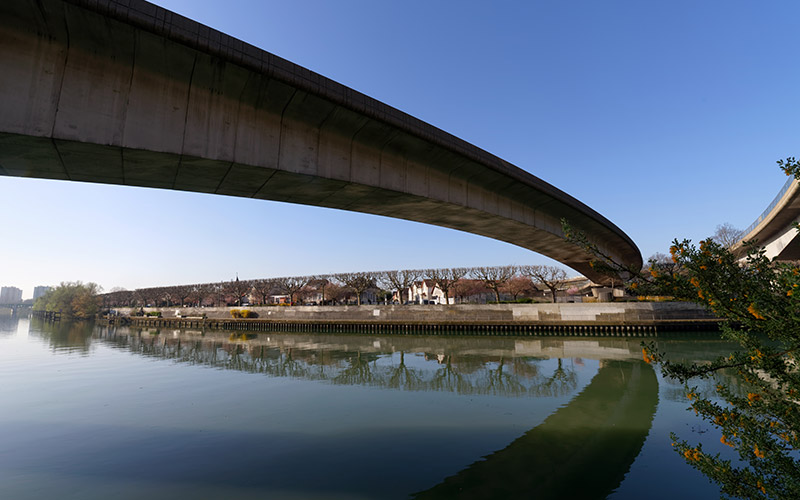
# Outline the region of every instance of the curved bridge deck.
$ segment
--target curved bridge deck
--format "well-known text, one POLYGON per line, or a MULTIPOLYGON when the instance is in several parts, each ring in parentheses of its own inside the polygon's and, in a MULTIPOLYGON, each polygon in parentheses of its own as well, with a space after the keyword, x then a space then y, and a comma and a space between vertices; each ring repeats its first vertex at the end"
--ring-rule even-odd
POLYGON ((744 231, 741 241, 733 247, 733 251, 742 251, 743 242, 754 240, 765 249, 767 257, 779 260, 800 260, 800 240, 796 231, 793 226, 793 222, 800 222, 800 182, 790 177, 773 200, 759 217, 744 231))
POLYGON ((6 0, 0 6, 0 107, 0 174, 162 188, 282 201, 370 213, 439 225, 502 240, 547 255, 598 281, 602 279, 588 264, 592 257, 564 240, 559 221, 566 218, 616 261, 638 267, 642 256, 633 241, 609 220, 574 198, 534 176, 470 144, 391 107, 248 44, 142 0, 6 0))

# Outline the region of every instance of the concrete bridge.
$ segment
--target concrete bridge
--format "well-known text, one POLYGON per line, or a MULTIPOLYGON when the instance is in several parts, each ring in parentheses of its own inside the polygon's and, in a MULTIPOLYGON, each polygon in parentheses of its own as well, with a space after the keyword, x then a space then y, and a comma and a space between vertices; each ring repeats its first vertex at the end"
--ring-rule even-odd
POLYGON ((400 218, 462 230, 515 244, 556 259, 598 282, 603 279, 589 267, 591 256, 564 240, 560 225, 562 217, 587 234, 599 249, 620 263, 641 266, 641 253, 631 239, 611 222, 581 202, 532 175, 468 143, 393 108, 253 46, 141 0, 3 0, 0 11, 0 175, 32 177, 172 189, 315 205, 400 218))
POLYGON ((748 228, 744 230, 742 240, 733 247, 733 252, 741 252, 743 248, 742 242, 752 240, 756 240, 765 251, 768 258, 784 261, 800 259, 800 238, 798 238, 798 231, 793 227, 793 223, 800 222, 800 183, 795 178, 790 178, 765 210, 748 228))

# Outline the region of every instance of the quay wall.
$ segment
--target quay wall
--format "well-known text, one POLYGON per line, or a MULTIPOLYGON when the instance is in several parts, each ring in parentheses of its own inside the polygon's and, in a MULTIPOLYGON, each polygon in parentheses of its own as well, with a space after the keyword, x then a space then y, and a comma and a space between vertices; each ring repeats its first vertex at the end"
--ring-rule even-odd
MULTIPOLYGON (((145 312, 161 312, 161 318, 132 317, 133 323, 143 325, 223 328, 249 330, 265 330, 275 326, 280 330, 292 331, 303 326, 320 331, 335 331, 334 326, 400 329, 407 327, 441 327, 446 331, 476 327, 524 329, 531 331, 541 331, 547 329, 578 328, 691 329, 715 329, 719 320, 705 309, 695 304, 682 302, 621 302, 615 303, 511 304, 416 305, 300 306, 183 308, 179 307, 145 308, 145 312), (255 319, 233 319, 230 309, 246 309, 257 314, 255 319)), ((116 311, 124 316, 134 314, 138 309, 120 308, 116 311)))

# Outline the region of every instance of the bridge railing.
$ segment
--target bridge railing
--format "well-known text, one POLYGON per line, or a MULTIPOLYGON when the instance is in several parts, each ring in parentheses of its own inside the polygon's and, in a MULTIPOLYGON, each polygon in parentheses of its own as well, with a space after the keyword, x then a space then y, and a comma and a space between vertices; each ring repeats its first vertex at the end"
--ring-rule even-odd
POLYGON ((794 181, 794 177, 790 177, 772 201, 756 220, 741 233, 743 238, 750 234, 755 228, 759 224, 764 220, 770 212, 774 209, 785 194, 787 192, 794 181))

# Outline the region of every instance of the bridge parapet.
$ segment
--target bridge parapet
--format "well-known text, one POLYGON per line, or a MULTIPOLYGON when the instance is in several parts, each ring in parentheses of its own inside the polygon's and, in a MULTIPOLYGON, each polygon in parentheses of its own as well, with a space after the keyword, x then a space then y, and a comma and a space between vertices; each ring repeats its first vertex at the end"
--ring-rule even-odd
POLYGON ((743 231, 741 240, 731 248, 736 253, 742 253, 744 241, 756 241, 759 246, 764 249, 768 258, 780 260, 795 260, 800 259, 800 241, 797 237, 797 232, 793 226, 793 222, 800 222, 800 182, 793 178, 789 178, 772 201, 757 219, 743 231))

